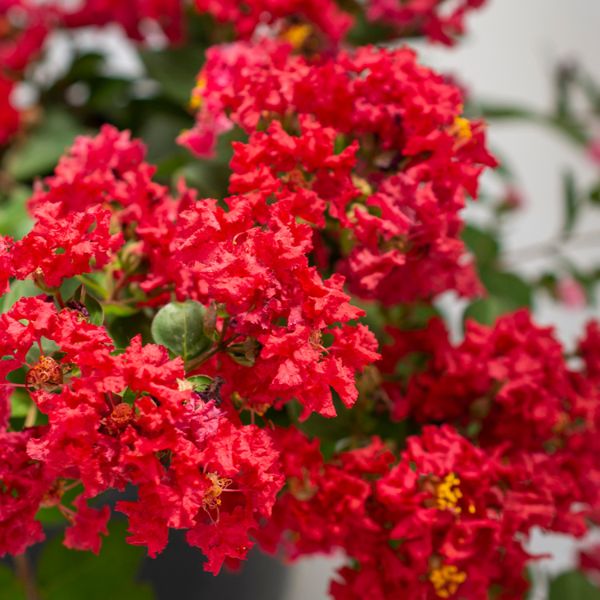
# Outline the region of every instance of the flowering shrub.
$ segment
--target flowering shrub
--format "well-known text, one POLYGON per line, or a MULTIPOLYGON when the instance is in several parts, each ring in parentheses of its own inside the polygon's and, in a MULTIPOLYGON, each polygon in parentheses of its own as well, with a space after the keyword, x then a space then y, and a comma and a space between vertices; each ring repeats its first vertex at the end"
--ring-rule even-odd
MULTIPOLYGON (((99 553, 118 513, 127 517, 127 542, 157 556, 167 546, 170 530, 183 530, 188 544, 201 549, 208 572, 239 565, 254 544, 293 557, 338 550, 347 560, 329 587, 333 599, 525 598, 528 592, 527 566, 539 559, 527 549, 533 528, 583 537, 600 516, 600 327, 592 322, 570 355, 549 328, 537 326, 529 309, 531 291, 521 279, 499 266, 497 241, 463 222, 466 202, 477 199, 481 173, 498 165, 486 143, 486 122, 467 113, 465 95, 454 82, 425 66, 407 45, 351 44, 363 38, 379 41, 417 34, 450 45, 464 30, 464 17, 483 0, 461 2, 380 0, 357 3, 299 1, 87 2, 76 8, 16 0, 2 3, 0 139, 8 182, 0 182, 9 208, 27 206, 29 218, 20 213, 0 235, 0 555, 19 555, 44 538, 49 515, 63 519, 65 547, 99 553), (94 56, 77 56, 66 75, 39 92, 39 106, 19 107, 11 91, 24 83, 35 88, 35 73, 52 32, 117 23, 136 46, 157 89, 142 93, 143 83, 103 74, 94 56), (447 291, 470 301, 462 340, 453 340, 435 302, 447 291), (181 56, 195 59, 196 78, 189 78, 181 56), (180 75, 189 106, 181 102, 180 75), (149 49, 157 35, 163 49, 149 49), (121 104, 105 101, 122 93, 121 104)), ((574 279, 551 282, 561 297, 587 301, 574 279)), ((518 193, 510 187, 496 214, 518 209, 518 193)), ((597 572, 594 553, 582 554, 582 568, 597 572)))

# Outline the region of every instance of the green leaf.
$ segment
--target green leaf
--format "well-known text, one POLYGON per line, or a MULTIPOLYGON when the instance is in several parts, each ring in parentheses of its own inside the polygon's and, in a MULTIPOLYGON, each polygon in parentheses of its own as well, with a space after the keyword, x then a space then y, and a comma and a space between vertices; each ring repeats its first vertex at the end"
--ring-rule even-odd
POLYGON ((4 564, 0 564, 0 600, 26 600, 26 596, 23 585, 19 579, 15 575, 14 571, 4 564))
POLYGON ((492 268, 480 269, 480 277, 483 284, 490 296, 495 296, 505 301, 505 303, 511 307, 509 310, 515 310, 522 307, 531 307, 533 301, 532 294, 532 288, 525 280, 513 273, 498 271, 492 268))
POLYGON ((197 375, 186 378, 192 385, 195 392, 201 392, 206 390, 214 380, 210 377, 205 375, 197 375))
POLYGON ((82 283, 75 291, 72 295, 72 300, 79 303, 83 304, 87 310, 89 315, 86 320, 95 325, 102 325, 104 321, 104 311, 102 306, 98 299, 95 298, 86 287, 82 283))
POLYGON ((140 54, 149 75, 160 84, 162 92, 166 97, 183 106, 187 106, 198 73, 201 67, 201 58, 204 54, 195 52, 189 47, 178 49, 170 49, 166 51, 145 51, 140 54))
POLYGON ((103 306, 104 314, 117 317, 128 317, 138 313, 140 309, 134 306, 129 305, 125 304, 115 303, 105 303, 103 306))
POLYGON ((549 600, 600 600, 600 590, 591 583, 581 572, 573 571, 561 575, 552 581, 549 594, 549 600))
POLYGON ((153 339, 158 343, 166 347, 173 353, 180 356, 186 361, 200 354, 211 345, 211 341, 205 335, 203 330, 204 308, 200 303, 190 300, 183 302, 173 302, 163 307, 154 318, 151 329, 153 339))
POLYGON ((23 144, 15 147, 6 158, 6 166, 8 173, 15 179, 19 181, 27 181, 39 175, 44 175, 51 172, 66 148, 70 146, 77 135, 84 132, 83 127, 65 110, 53 109, 48 111, 41 125, 28 136, 23 144))
POLYGON ((27 186, 19 185, 14 187, 0 205, 0 235, 7 235, 16 239, 20 239, 30 230, 32 221, 27 212, 27 200, 31 194, 31 189, 27 186))
POLYGON ((24 281, 15 281, 10 285, 10 289, 5 295, 0 297, 0 313, 8 311, 20 298, 36 296, 42 293, 40 289, 30 280, 26 280, 24 281))
POLYGON ((463 320, 471 319, 482 324, 491 325, 495 322, 497 318, 515 309, 509 299, 492 296, 486 298, 480 299, 475 301, 468 306, 463 316, 463 320))
POLYGON ((564 212, 564 216, 562 232, 564 237, 568 237, 576 223, 581 203, 578 197, 574 176, 572 172, 568 171, 563 174, 563 190, 564 212))
POLYGON ((39 561, 38 570, 38 585, 44 600, 105 600, 109 598, 116 600, 151 600, 153 596, 150 586, 135 581, 138 569, 145 552, 143 548, 129 545, 125 542, 125 525, 121 522, 114 522, 110 528, 110 535, 104 539, 100 554, 96 557, 93 553, 70 550, 62 545, 61 535, 46 544, 39 561))
POLYGON ((471 225, 467 225, 463 231, 462 236, 465 243, 474 256, 479 265, 485 265, 494 262, 498 256, 499 252, 499 243, 492 233, 475 227, 471 225))

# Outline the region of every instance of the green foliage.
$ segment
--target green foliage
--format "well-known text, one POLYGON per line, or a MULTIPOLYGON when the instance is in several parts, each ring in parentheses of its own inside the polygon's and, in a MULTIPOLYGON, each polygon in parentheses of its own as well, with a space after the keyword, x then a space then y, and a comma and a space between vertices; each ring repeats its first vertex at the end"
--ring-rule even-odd
POLYGON ((49 109, 40 125, 30 133, 23 143, 14 147, 7 157, 5 167, 8 174, 18 181, 27 181, 41 175, 45 175, 51 172, 66 149, 70 146, 77 135, 84 133, 86 129, 67 110, 58 108, 49 109))
MULTIPOLYGON (((36 584, 41 600, 117 600, 152 600, 154 596, 149 585, 135 581, 135 576, 145 552, 143 548, 129 545, 125 542, 125 526, 123 522, 114 522, 110 528, 110 535, 104 539, 100 554, 96 556, 91 553, 69 550, 62 543, 62 536, 58 536, 45 544, 38 562, 36 572, 36 584)), ((0 600, 20 600, 25 598, 22 584, 11 569, 5 566, 0 566, 0 600)))
POLYGON ((190 300, 183 302, 172 302, 163 307, 156 315, 153 320, 151 330, 154 341, 166 347, 175 355, 179 355, 186 361, 199 355, 211 345, 210 339, 205 336, 203 326, 205 309, 200 303, 190 300))
POLYGON ((548 600, 600 600, 600 589, 595 586, 579 571, 572 571, 561 575, 552 581, 549 594, 548 600))

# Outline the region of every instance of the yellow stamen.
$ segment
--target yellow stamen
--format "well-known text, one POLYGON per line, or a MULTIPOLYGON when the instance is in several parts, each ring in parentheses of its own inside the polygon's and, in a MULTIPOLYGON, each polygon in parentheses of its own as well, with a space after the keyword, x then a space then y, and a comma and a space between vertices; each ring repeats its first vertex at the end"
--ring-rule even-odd
POLYGON ((220 477, 217 473, 208 473, 205 475, 212 485, 204 494, 203 503, 205 508, 216 509, 221 505, 221 499, 220 497, 225 489, 229 487, 232 483, 232 479, 220 477))
POLYGON ((299 25, 294 25, 285 30, 281 35, 282 39, 290 43, 294 49, 298 49, 302 47, 307 39, 313 32, 311 25, 307 24, 297 24, 299 25))
POLYGON ((466 141, 470 140, 473 134, 471 124, 469 120, 463 117, 456 117, 452 126, 451 129, 452 134, 456 136, 460 141, 466 141))
POLYGON ((436 507, 441 510, 449 510, 457 514, 461 512, 461 508, 457 504, 463 496, 459 486, 460 484, 460 479, 458 479, 454 473, 450 473, 439 483, 435 487, 435 497, 436 507))
POLYGON ((198 110, 201 106, 203 102, 203 93, 207 85, 207 81, 205 75, 201 74, 196 81, 196 85, 192 92, 191 99, 190 97, 189 105, 192 110, 198 110))
POLYGON ((432 569, 429 574, 429 579, 438 597, 443 598, 449 598, 455 594, 462 583, 466 581, 467 577, 466 573, 458 570, 457 566, 451 565, 443 565, 432 569))

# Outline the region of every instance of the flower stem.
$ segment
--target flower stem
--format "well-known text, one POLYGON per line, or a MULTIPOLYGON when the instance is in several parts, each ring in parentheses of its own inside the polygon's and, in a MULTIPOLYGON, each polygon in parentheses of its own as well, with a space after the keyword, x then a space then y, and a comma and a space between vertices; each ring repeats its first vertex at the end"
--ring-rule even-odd
POLYGON ((30 560, 25 552, 14 557, 15 568, 17 576, 22 582, 24 586, 26 599, 29 600, 40 600, 40 596, 38 592, 34 572, 30 560))

